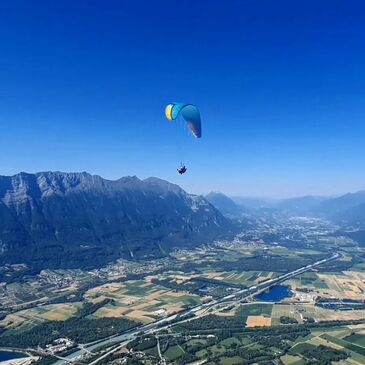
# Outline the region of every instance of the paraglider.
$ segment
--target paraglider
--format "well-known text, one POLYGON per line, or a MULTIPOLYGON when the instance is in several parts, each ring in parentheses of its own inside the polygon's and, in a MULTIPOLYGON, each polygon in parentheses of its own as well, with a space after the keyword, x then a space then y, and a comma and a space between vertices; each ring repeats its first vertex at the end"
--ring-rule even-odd
POLYGON ((201 128, 201 123, 200 114, 198 109, 195 105, 191 104, 177 103, 172 103, 167 105, 165 109, 165 114, 167 118, 171 121, 175 120, 179 116, 180 112, 187 123, 191 131, 196 138, 201 138, 202 133, 201 128))
POLYGON ((177 169, 178 173, 182 175, 183 174, 187 171, 187 169, 185 165, 184 164, 180 164, 182 165, 177 169))
MULTIPOLYGON (((202 131, 200 113, 198 109, 195 105, 191 104, 181 103, 171 103, 166 106, 165 111, 166 118, 171 121, 175 120, 181 115, 186 122, 188 127, 195 138, 199 139, 202 135, 202 131)), ((182 162, 181 165, 177 170, 180 175, 184 174, 187 170, 186 166, 182 162)))

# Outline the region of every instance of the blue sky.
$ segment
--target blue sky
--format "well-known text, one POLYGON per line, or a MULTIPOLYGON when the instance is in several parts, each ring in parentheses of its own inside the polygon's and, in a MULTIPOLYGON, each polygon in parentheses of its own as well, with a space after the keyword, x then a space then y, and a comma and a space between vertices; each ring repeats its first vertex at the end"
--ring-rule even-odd
POLYGON ((365 5, 363 1, 310 0, 302 1, 235 0, 223 1, 126 0, 120 1, 69 0, 37 1, 2 0, 0 7, 0 174, 6 175, 24 171, 33 172, 46 170, 87 171, 112 179, 127 175, 156 176, 178 183, 190 192, 203 193, 213 190, 235 195, 272 196, 277 197, 307 194, 335 194, 365 188, 365 5), (192 102, 200 108, 203 124, 203 139, 195 141, 177 124, 169 124, 164 117, 164 106, 171 101, 192 102), (187 163, 188 173, 183 176, 176 175, 176 168, 182 158, 187 163))

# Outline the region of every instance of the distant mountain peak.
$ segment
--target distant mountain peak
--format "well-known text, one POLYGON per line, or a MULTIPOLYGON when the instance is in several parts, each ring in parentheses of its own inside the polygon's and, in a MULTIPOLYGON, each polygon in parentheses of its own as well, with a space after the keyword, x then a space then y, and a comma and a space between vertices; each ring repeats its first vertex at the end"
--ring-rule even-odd
POLYGON ((240 217, 244 211, 243 207, 238 206, 233 200, 224 194, 220 192, 211 192, 204 197, 223 214, 228 217, 240 217))

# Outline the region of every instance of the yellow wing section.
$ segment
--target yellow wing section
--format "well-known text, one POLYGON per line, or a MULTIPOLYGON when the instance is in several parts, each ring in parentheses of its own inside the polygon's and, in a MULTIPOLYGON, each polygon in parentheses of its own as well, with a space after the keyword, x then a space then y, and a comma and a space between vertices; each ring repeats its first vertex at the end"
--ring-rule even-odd
POLYGON ((166 106, 165 110, 165 114, 167 118, 167 119, 172 120, 173 120, 172 118, 172 114, 171 114, 173 106, 175 105, 172 104, 170 104, 166 106))

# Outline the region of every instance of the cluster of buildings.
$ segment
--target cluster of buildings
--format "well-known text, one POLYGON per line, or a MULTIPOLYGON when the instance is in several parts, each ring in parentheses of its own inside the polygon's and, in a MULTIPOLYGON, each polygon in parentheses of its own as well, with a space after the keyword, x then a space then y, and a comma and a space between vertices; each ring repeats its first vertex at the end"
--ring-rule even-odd
POLYGON ((160 318, 164 318, 167 317, 168 313, 166 309, 162 308, 157 310, 153 313, 160 318))
POLYGON ((44 285, 46 284, 50 284, 54 286, 58 289, 66 288, 74 284, 75 282, 75 278, 69 274, 65 274, 57 272, 50 270, 42 270, 39 275, 39 279, 40 283, 44 285))
POLYGON ((143 275, 147 273, 151 273, 165 268, 169 265, 169 258, 163 258, 161 259, 157 259, 146 262, 139 262, 131 261, 120 259, 115 263, 106 266, 99 269, 92 270, 90 273, 91 274, 104 279, 110 279, 118 277, 125 277, 129 275, 143 275))
POLYGON ((293 299, 302 303, 314 303, 316 298, 317 294, 310 291, 296 290, 292 290, 293 295, 292 299, 293 299))
POLYGON ((74 346, 74 342, 69 339, 65 338, 61 338, 54 340, 52 344, 47 344, 44 350, 45 353, 48 354, 52 355, 55 354, 62 352, 74 346))

